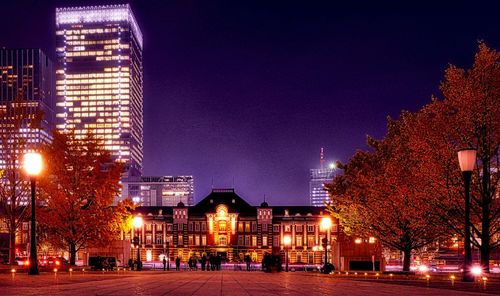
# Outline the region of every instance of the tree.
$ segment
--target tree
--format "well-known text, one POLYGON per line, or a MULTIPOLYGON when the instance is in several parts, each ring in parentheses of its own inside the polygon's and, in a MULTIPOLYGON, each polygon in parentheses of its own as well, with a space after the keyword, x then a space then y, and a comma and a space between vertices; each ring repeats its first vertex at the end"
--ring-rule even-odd
POLYGON ((362 236, 375 236, 386 246, 404 252, 403 271, 409 271, 412 251, 423 247, 437 240, 444 232, 441 224, 437 223, 433 216, 434 209, 427 203, 427 197, 420 189, 420 182, 414 171, 419 169, 419 160, 415 158, 409 145, 409 139, 408 126, 412 124, 413 118, 412 114, 405 112, 398 121, 389 120, 388 131, 384 139, 379 141, 369 138, 368 143, 373 151, 358 151, 345 165, 339 164, 344 173, 334 178, 333 183, 326 186, 330 194, 332 202, 327 208, 334 216, 339 217, 346 232, 362 236))
POLYGON ((464 196, 463 183, 458 165, 457 150, 470 147, 477 149, 477 163, 471 188, 472 243, 481 250, 481 264, 488 272, 490 251, 500 246, 500 203, 497 197, 497 189, 499 184, 500 106, 500 53, 488 47, 481 42, 472 68, 468 70, 461 69, 452 65, 446 70, 445 80, 441 85, 443 99, 434 98, 432 102, 419 111, 418 118, 412 128, 410 145, 427 162, 422 163, 421 180, 427 184, 426 190, 429 194, 430 200, 436 208, 436 214, 452 231, 464 235, 464 196))
POLYGON ((16 100, 4 103, 0 109, 0 155, 1 159, 0 168, 0 216, 5 219, 9 235, 9 264, 15 264, 16 250, 15 238, 17 230, 23 221, 27 218, 28 214, 27 207, 30 201, 29 196, 29 188, 28 179, 23 176, 22 166, 21 168, 23 154, 29 149, 37 148, 33 144, 28 142, 28 137, 33 135, 39 131, 41 118, 43 114, 40 110, 33 111, 33 102, 24 100, 21 93, 16 100))
MULTIPOLYGON (((472 243, 481 250, 481 265, 488 272, 490 252, 500 246, 500 202, 497 191, 499 183, 500 107, 500 54, 495 50, 489 48, 481 42, 473 66, 469 71, 451 65, 446 71, 445 79, 440 88, 443 94, 443 99, 434 98, 431 102, 416 113, 404 112, 397 121, 389 121, 388 132, 382 141, 369 140, 370 146, 374 148, 374 152, 357 152, 344 168, 344 174, 335 178, 329 189, 333 202, 331 210, 343 219, 345 225, 356 232, 375 232, 383 243, 401 250, 428 243, 434 239, 433 235, 443 232, 437 225, 446 227, 449 234, 464 234, 464 198, 463 182, 458 165, 457 152, 460 148, 472 147, 477 149, 477 163, 471 188, 472 243), (432 232, 420 233, 419 227, 424 227, 432 232)), ((410 261, 405 256, 405 269, 410 261)))
POLYGON ((40 210, 40 224, 46 231, 48 240, 56 247, 69 248, 70 258, 70 264, 74 265, 77 251, 88 246, 103 246, 118 237, 120 224, 123 218, 120 211, 112 207, 113 200, 119 193, 120 186, 119 182, 123 168, 121 164, 113 162, 109 152, 105 150, 101 142, 90 133, 79 137, 72 132, 64 133, 54 131, 52 144, 46 146, 42 151, 48 165, 44 177, 40 183, 44 207, 40 210))

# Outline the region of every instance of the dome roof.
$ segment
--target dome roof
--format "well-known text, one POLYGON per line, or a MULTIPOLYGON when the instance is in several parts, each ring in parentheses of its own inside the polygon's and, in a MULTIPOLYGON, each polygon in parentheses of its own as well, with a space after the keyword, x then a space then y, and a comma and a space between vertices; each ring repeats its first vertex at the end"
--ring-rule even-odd
POLYGON ((177 204, 177 207, 185 207, 184 203, 181 201, 177 204))
POLYGON ((260 207, 267 208, 269 206, 267 202, 265 202, 265 201, 261 203, 260 207))

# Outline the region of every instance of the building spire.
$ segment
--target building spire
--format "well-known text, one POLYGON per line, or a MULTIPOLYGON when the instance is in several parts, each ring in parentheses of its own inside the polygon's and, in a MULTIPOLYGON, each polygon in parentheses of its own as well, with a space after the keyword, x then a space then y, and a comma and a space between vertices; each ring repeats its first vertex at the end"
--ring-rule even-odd
POLYGON ((324 149, 322 146, 320 149, 320 169, 324 169, 325 158, 324 155, 324 149))

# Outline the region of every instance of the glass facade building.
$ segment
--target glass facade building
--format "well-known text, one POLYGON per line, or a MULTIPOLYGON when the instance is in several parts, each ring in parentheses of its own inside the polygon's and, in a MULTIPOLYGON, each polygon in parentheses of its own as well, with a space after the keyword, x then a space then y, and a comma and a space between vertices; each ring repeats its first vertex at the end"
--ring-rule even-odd
POLYGON ((82 137, 90 131, 103 140, 105 146, 116 160, 124 164, 127 172, 126 176, 139 176, 142 170, 143 152, 143 70, 142 59, 143 41, 142 34, 129 5, 118 5, 60 8, 56 8, 56 52, 58 63, 56 71, 57 113, 57 129, 63 131, 74 130, 77 137, 82 137))
POLYGON ((144 177, 130 178, 122 182, 123 187, 122 192, 122 199, 130 198, 136 203, 142 206, 175 206, 180 202, 188 206, 194 205, 194 183, 193 176, 163 176, 159 177, 143 176, 144 177))
POLYGON ((0 169, 16 164, 9 164, 9 157, 13 154, 20 155, 19 146, 23 150, 36 148, 39 144, 50 141, 50 132, 54 127, 55 109, 54 88, 54 78, 52 62, 40 49, 12 49, 0 48, 0 169), (33 119, 40 123, 33 125, 33 119))

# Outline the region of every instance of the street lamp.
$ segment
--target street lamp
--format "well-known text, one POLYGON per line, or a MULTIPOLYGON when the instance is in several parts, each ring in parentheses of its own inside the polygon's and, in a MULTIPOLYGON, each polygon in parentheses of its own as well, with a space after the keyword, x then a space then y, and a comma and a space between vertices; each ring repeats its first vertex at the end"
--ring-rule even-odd
POLYGON ((30 258, 29 275, 39 275, 38 266, 37 254, 36 237, 36 218, 35 213, 36 205, 35 207, 36 178, 42 170, 42 159, 41 154, 33 152, 24 154, 23 165, 27 175, 30 177, 31 189, 31 221, 30 244, 30 258))
POLYGON ((168 272, 170 270, 169 265, 170 267, 170 256, 169 247, 170 243, 168 240, 166 243, 167 262, 167 268, 168 272))
POLYGON ((328 262, 328 238, 332 223, 332 221, 330 217, 323 217, 321 220, 321 225, 320 223, 321 230, 325 232, 325 237, 322 239, 323 247, 325 251, 325 259, 323 271, 326 275, 328 272, 327 264, 328 262))
POLYGON ((139 271, 141 271, 142 267, 140 255, 140 245, 141 241, 140 238, 140 234, 139 232, 143 224, 143 218, 140 216, 135 216, 132 221, 132 223, 134 227, 137 231, 137 266, 136 270, 139 271))
POLYGON ((470 230, 470 199, 469 195, 470 191, 470 184, 472 175, 476 160, 476 149, 470 148, 458 151, 458 155, 459 163, 465 185, 465 222, 464 245, 464 261, 463 276, 462 281, 467 282, 474 282, 474 277, 471 272, 472 262, 472 256, 470 230))
POLYGON ((288 251, 289 247, 291 244, 291 237, 289 235, 285 235, 283 240, 285 247, 285 271, 288 272, 288 251))

